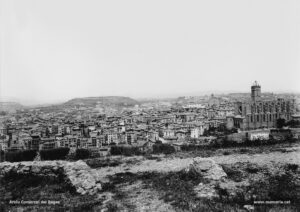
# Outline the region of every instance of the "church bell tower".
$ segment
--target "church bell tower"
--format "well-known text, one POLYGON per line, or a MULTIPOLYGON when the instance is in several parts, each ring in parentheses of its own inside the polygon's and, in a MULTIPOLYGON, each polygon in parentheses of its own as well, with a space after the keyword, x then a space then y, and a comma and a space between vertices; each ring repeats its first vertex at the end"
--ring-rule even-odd
POLYGON ((253 85, 251 87, 251 97, 252 101, 254 101, 258 100, 261 96, 261 87, 257 82, 256 80, 253 85))

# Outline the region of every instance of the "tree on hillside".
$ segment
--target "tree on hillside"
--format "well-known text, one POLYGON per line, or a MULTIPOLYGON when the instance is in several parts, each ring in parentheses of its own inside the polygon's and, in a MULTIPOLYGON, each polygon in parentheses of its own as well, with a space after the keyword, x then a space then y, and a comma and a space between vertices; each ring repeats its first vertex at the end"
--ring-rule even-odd
POLYGON ((3 111, 0 111, 0 116, 4 116, 7 115, 7 112, 3 111))
POLYGON ((285 119, 281 118, 280 118, 278 119, 277 120, 277 128, 283 128, 285 125, 285 121, 286 123, 285 119))

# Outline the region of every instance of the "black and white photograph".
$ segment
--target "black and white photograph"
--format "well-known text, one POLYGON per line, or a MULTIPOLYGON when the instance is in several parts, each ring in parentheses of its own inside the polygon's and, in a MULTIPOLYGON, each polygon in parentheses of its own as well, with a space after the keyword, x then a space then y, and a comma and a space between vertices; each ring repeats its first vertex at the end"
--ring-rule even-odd
POLYGON ((300 0, 64 0, 0 0, 0 212, 202 212, 300 212, 300 0))

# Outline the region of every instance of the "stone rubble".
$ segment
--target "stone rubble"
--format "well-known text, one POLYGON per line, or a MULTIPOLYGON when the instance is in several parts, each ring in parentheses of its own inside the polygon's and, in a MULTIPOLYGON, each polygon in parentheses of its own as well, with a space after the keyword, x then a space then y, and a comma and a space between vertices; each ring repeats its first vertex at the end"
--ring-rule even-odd
POLYGON ((201 175, 204 179, 211 180, 221 180, 227 177, 227 175, 224 171, 223 168, 214 161, 211 159, 210 159, 198 157, 196 158, 194 158, 192 162, 187 169, 187 171, 196 172, 196 173, 201 175))
MULTIPOLYGON (((250 183, 248 181, 236 182, 229 180, 227 180, 223 182, 219 182, 218 185, 221 190, 226 191, 227 195, 229 199, 234 199, 240 193, 244 193, 244 188, 249 187, 250 185, 250 183)), ((247 200, 250 200, 251 198, 252 197, 247 194, 243 197, 247 200)))
POLYGON ((215 189, 215 185, 212 183, 207 184, 199 183, 194 189, 195 193, 196 191, 196 196, 200 198, 206 198, 210 199, 218 197, 218 195, 215 189))
POLYGON ((196 186, 194 188, 195 194, 196 192, 197 197, 202 198, 206 198, 211 199, 216 198, 218 197, 218 193, 216 189, 216 186, 221 182, 226 181, 227 174, 224 172, 223 168, 214 161, 210 159, 198 157, 194 158, 190 165, 184 170, 187 172, 192 172, 198 174, 204 179, 206 180, 206 183, 200 183, 196 186))
MULTIPOLYGON (((221 166, 217 164, 214 160, 206 158, 202 158, 198 157, 199 158, 194 158, 190 165, 185 169, 188 172, 193 172, 200 175, 205 181, 194 187, 194 190, 198 198, 206 198, 211 199, 219 197, 217 190, 221 189, 226 193, 228 198, 232 199, 236 198, 239 194, 243 192, 244 189, 250 186, 250 184, 248 181, 236 182, 228 179, 226 174, 221 166)), ((246 201, 251 199, 251 195, 247 193, 245 196, 246 201)))
POLYGON ((91 169, 86 163, 80 160, 75 162, 62 161, 58 160, 59 161, 30 161, 10 163, 11 162, 4 162, 0 163, 0 178, 7 174, 11 173, 24 174, 32 174, 37 176, 50 177, 54 177, 65 176, 66 181, 70 182, 72 186, 74 186, 77 192, 83 195, 86 194, 93 195, 102 190, 101 182, 100 181, 100 177, 96 170, 91 169))

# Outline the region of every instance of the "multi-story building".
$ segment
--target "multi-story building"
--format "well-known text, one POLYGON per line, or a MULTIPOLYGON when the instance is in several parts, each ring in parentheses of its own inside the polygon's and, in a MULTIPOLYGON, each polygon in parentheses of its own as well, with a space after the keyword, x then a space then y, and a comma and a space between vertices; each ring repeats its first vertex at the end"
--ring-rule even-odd
POLYGON ((40 144, 41 138, 39 134, 32 134, 31 137, 33 139, 29 139, 27 145, 27 147, 28 149, 39 150, 39 146, 40 144))
POLYGON ((135 142, 136 140, 136 134, 133 132, 126 132, 125 136, 125 140, 127 144, 131 144, 135 142))
POLYGON ((105 133, 106 139, 107 144, 116 143, 118 143, 118 136, 116 132, 112 131, 109 131, 105 133))
POLYGON ((8 134, 8 130, 6 126, 2 125, 0 125, 0 135, 7 135, 8 134))
POLYGON ((205 127, 204 128, 204 124, 198 126, 196 126, 190 129, 190 137, 193 138, 198 138, 203 135, 205 127))
POLYGON ((78 148, 80 145, 80 140, 77 136, 73 136, 69 135, 64 137, 62 137, 64 138, 59 141, 59 147, 66 147, 74 149, 78 148))
POLYGON ((5 135, 0 135, 0 152, 1 150, 6 151, 8 147, 8 145, 9 137, 5 135))
POLYGON ((175 130, 171 129, 164 129, 161 131, 164 138, 171 138, 175 137, 175 130))
POLYGON ((96 137, 97 139, 97 147, 99 148, 103 146, 104 144, 105 146, 105 135, 100 135, 96 137))
POLYGON ((42 150, 54 149, 55 148, 58 146, 55 138, 53 137, 51 138, 41 138, 39 149, 42 150))
POLYGON ((278 98, 274 95, 269 96, 265 97, 261 95, 261 87, 256 81, 251 87, 251 98, 247 100, 243 101, 239 101, 235 103, 235 116, 232 118, 228 118, 226 122, 233 122, 233 124, 226 123, 228 127, 232 125, 237 128, 244 130, 249 130, 263 128, 270 128, 277 127, 277 120, 280 118, 284 119, 287 121, 291 120, 293 115, 295 111, 295 100, 292 98, 278 98))

